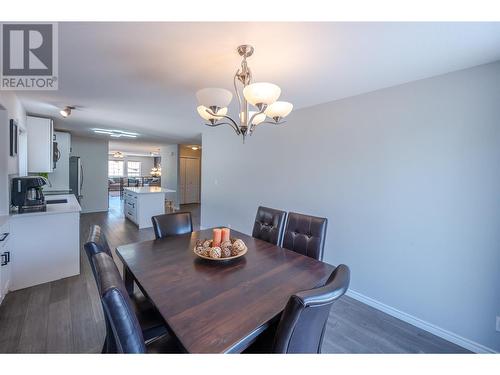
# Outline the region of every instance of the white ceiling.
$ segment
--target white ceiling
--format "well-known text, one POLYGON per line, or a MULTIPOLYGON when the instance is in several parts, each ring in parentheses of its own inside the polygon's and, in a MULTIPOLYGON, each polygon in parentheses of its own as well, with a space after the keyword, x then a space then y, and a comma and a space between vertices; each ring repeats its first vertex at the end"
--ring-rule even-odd
POLYGON ((70 130, 74 133, 91 135, 89 128, 95 127, 137 131, 142 135, 135 142, 154 147, 161 143, 200 143, 203 121, 197 116, 195 92, 202 87, 232 88, 232 77, 241 62, 234 48, 247 42, 255 47, 255 54, 248 60, 256 81, 270 81, 282 87, 282 99, 293 102, 297 109, 494 61, 500 59, 500 23, 59 23, 59 90, 52 92, 26 92, 19 95, 28 112, 57 117, 56 127, 70 130), (81 106, 68 119, 60 120, 57 112, 64 104, 81 106))

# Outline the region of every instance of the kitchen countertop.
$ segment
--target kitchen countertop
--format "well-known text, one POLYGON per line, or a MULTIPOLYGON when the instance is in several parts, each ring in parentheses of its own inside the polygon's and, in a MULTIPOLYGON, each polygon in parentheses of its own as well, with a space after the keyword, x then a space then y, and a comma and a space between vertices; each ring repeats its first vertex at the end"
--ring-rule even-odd
POLYGON ((27 212, 19 214, 17 211, 11 212, 10 217, 13 218, 48 215, 55 214, 60 214, 76 212, 80 212, 81 208, 76 198, 73 194, 64 194, 60 195, 50 195, 50 199, 46 197, 46 200, 67 199, 68 203, 47 204, 46 211, 27 212))
POLYGON ((137 194, 145 194, 164 193, 172 193, 176 192, 175 190, 159 187, 147 186, 143 186, 145 187, 125 187, 124 190, 128 190, 137 194))

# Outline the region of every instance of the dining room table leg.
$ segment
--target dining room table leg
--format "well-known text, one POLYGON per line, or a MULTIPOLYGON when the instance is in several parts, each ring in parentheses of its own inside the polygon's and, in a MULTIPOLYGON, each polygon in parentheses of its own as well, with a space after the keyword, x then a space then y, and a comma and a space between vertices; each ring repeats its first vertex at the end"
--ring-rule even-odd
POLYGON ((129 268, 125 265, 124 264, 123 273, 124 281, 126 289, 129 295, 133 295, 134 291, 134 278, 129 268))

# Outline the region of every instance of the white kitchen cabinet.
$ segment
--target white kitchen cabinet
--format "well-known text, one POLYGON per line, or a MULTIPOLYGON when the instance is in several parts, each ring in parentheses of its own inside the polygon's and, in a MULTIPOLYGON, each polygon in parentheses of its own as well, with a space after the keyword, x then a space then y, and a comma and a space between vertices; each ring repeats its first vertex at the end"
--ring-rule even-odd
POLYGON ((27 132, 28 164, 28 172, 33 173, 47 173, 53 171, 53 120, 45 118, 31 116, 27 116, 27 132))
POLYGON ((9 246, 10 234, 10 230, 9 223, 5 222, 4 224, 0 226, 0 303, 2 302, 10 287, 11 275, 11 264, 12 256, 11 247, 9 246))
POLYGON ((54 157, 58 156, 58 160, 53 160, 55 164, 54 167, 53 172, 48 174, 48 178, 50 182, 51 186, 45 186, 43 191, 65 191, 69 190, 69 166, 71 143, 71 137, 70 133, 54 131, 54 140, 57 144, 57 152, 54 148, 54 157))
POLYGON ((9 221, 11 234, 9 238, 12 252, 12 275, 9 289, 13 291, 77 275, 80 273, 80 214, 81 208, 75 196, 70 194, 54 195, 46 198, 56 200, 65 200, 65 203, 58 203, 48 204, 46 211, 19 213, 11 213, 9 221))
POLYGON ((165 193, 175 192, 176 191, 159 187, 130 187, 124 189, 124 216, 138 225, 139 229, 152 227, 151 217, 165 213, 165 193))

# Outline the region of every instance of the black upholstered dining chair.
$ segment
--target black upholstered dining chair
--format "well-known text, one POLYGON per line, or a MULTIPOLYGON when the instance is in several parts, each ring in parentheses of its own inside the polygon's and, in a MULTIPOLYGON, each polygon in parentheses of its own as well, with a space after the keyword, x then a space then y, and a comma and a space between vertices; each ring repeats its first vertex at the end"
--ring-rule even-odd
MULTIPOLYGON (((165 322, 157 310, 142 293, 137 292, 130 295, 134 312, 137 316, 142 331, 144 336, 147 340, 163 335, 167 330, 165 322)), ((113 262, 110 248, 105 236, 100 226, 92 225, 88 239, 84 246, 98 289, 100 288, 98 275, 92 259, 95 255, 103 253, 107 254, 113 262)), ((109 323, 105 318, 106 328, 106 338, 103 347, 103 353, 109 352, 113 352, 115 344, 109 323)))
POLYGON ((350 269, 345 265, 341 264, 331 274, 324 286, 317 288, 296 293, 291 296, 276 327, 265 333, 251 346, 247 349, 246 353, 320 353, 327 322, 331 308, 334 302, 344 295, 348 288, 350 279, 350 269))
POLYGON ((279 245, 281 240, 286 216, 287 212, 267 207, 259 206, 257 212, 252 233, 252 237, 271 243, 275 245, 279 245))
POLYGON ((99 288, 99 292, 104 312, 106 319, 109 324, 114 342, 113 353, 179 353, 183 351, 182 347, 176 339, 169 335, 165 334, 155 339, 145 342, 145 338, 142 333, 141 326, 136 316, 130 299, 126 290, 125 285, 113 260, 108 254, 103 252, 97 254, 92 257, 93 266, 96 272, 99 288))
POLYGON ((156 239, 165 238, 170 236, 183 234, 192 232, 193 230, 192 221, 190 212, 177 212, 154 216, 151 218, 155 234, 156 239))
POLYGON ((318 260, 322 260, 326 236, 327 224, 327 218, 316 217, 292 212, 289 212, 287 222, 283 237, 282 247, 310 257, 318 260))

